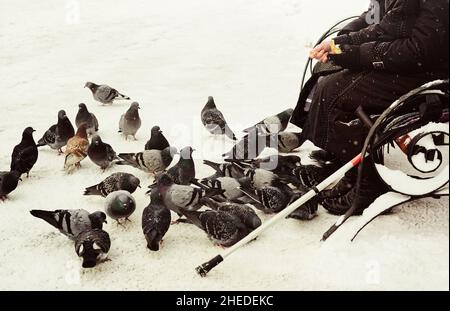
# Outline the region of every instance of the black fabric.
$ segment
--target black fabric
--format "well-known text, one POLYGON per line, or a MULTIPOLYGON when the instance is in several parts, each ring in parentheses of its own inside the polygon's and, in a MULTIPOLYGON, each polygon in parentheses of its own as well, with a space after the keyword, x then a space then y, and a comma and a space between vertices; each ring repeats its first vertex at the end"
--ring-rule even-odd
MULTIPOLYGON (((380 22, 355 31, 343 31, 341 35, 335 38, 335 43, 359 46, 360 58, 355 58, 355 62, 350 66, 335 60, 335 64, 348 68, 362 67, 368 69, 383 70, 398 73, 422 72, 427 71, 442 72, 448 72, 449 34, 449 5, 448 0, 388 0, 380 2, 380 22)), ((355 26, 363 26, 362 15, 359 22, 355 21, 355 26)))
POLYGON ((372 115, 380 114, 394 101, 411 90, 427 82, 440 78, 447 78, 449 74, 435 74, 431 73, 415 74, 395 74, 379 71, 354 71, 345 69, 324 76, 314 75, 306 84, 299 97, 299 101, 292 117, 291 122, 303 129, 304 138, 310 140, 317 146, 333 154, 342 162, 347 162, 360 152, 368 130, 359 123, 351 122, 356 119, 355 112, 356 108, 361 105, 367 114, 372 115), (317 85, 312 96, 312 101, 309 112, 305 112, 305 103, 314 85, 317 85), (319 77, 322 77, 318 83, 319 77))

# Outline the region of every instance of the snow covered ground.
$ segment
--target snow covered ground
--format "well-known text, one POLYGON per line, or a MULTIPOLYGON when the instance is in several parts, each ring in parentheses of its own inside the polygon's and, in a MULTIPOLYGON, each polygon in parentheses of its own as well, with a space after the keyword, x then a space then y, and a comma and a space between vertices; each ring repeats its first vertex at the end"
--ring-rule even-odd
MULTIPOLYGON (((202 157, 215 160, 231 146, 231 142, 209 137, 200 125, 199 114, 208 96, 213 95, 233 129, 239 130, 265 116, 295 105, 299 89, 299 80, 309 46, 330 24, 342 17, 357 14, 365 9, 368 1, 352 0, 344 1, 282 0, 233 0, 221 1, 199 0, 130 0, 126 1, 48 0, 44 1, 0 0, 0 81, 2 97, 0 120, 0 170, 9 169, 10 154, 26 126, 34 126, 37 140, 56 119, 58 110, 65 109, 73 122, 79 105, 83 101, 99 120, 101 137, 119 152, 142 151, 153 125, 159 124, 171 143, 179 148, 190 145, 197 149, 198 176, 206 176, 212 172, 201 164, 202 157), (125 141, 117 132, 119 116, 129 107, 125 101, 106 108, 93 101, 90 92, 82 87, 86 81, 108 83, 140 103, 143 126, 137 136, 138 141, 125 141)), ((149 200, 142 190, 134 194, 139 206, 125 229, 110 221, 106 228, 112 239, 111 260, 90 270, 81 270, 72 243, 44 222, 34 218, 27 212, 31 209, 51 209, 84 208, 91 211, 102 210, 104 198, 82 196, 83 189, 102 180, 112 172, 125 170, 138 176, 145 187, 153 181, 144 173, 133 168, 115 167, 103 173, 86 158, 81 169, 69 177, 62 171, 63 157, 44 147, 29 179, 23 181, 7 202, 0 204, 0 289, 57 290, 345 290, 449 289, 449 199, 426 199, 402 206, 392 215, 380 217, 366 228, 354 243, 338 237, 324 244, 319 241, 322 234, 337 218, 320 209, 318 217, 309 222, 285 220, 266 232, 257 240, 236 253, 202 280, 193 269, 221 250, 212 245, 203 232, 184 224, 171 226, 160 252, 152 253, 146 249, 140 225, 141 212, 149 200)))

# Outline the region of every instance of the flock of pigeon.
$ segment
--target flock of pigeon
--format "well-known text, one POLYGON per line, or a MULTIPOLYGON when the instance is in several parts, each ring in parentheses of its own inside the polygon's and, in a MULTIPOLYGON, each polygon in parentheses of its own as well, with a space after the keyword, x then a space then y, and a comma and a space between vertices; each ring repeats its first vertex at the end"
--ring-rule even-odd
MULTIPOLYGON (((151 200, 142 215, 142 228, 149 250, 158 251, 162 240, 171 224, 181 222, 192 224, 204 231, 215 244, 225 247, 232 246, 252 231, 261 225, 261 220, 255 212, 254 208, 267 213, 278 213, 308 190, 311 185, 303 176, 308 166, 301 165, 299 156, 278 154, 262 158, 257 158, 266 147, 276 148, 281 153, 290 153, 303 143, 300 133, 286 132, 292 112, 291 108, 268 118, 243 131, 247 134, 228 152, 224 154, 224 163, 217 163, 205 160, 204 164, 214 169, 215 173, 207 178, 197 179, 192 147, 185 147, 179 151, 169 143, 158 126, 152 127, 150 140, 145 144, 144 151, 136 153, 116 153, 110 145, 104 142, 97 133, 99 126, 96 116, 88 110, 85 104, 81 103, 75 120, 76 132, 64 110, 59 111, 57 123, 49 128, 36 145, 33 135, 34 129, 29 127, 23 131, 22 140, 12 151, 10 172, 0 172, 0 201, 6 200, 8 195, 15 190, 23 174, 29 174, 38 158, 38 147, 47 146, 65 155, 64 170, 71 174, 81 166, 81 162, 87 157, 104 171, 112 165, 125 165, 132 166, 155 176, 155 180, 148 190, 151 200), (175 154, 179 154, 179 162, 170 167, 175 154), (172 223, 171 211, 180 217, 172 223)), ((89 268, 106 259, 111 243, 109 235, 102 228, 108 217, 121 224, 136 210, 136 203, 132 195, 140 185, 141 181, 130 173, 120 172, 111 175, 98 184, 86 188, 84 195, 96 195, 105 197, 105 213, 100 211, 90 213, 83 209, 50 211, 32 210, 30 214, 47 222, 74 241, 76 254, 83 259, 83 268, 89 268)), ((213 97, 209 97, 201 113, 201 120, 206 129, 213 135, 224 135, 237 141, 235 135, 216 106, 213 97)), ((126 138, 135 136, 141 125, 138 102, 133 102, 120 119, 119 130, 126 138)), ((85 86, 91 90, 95 100, 105 105, 120 99, 131 100, 110 86, 87 82, 85 86)), ((316 214, 319 202, 312 200, 295 211, 290 217, 303 220, 312 219, 316 214)))

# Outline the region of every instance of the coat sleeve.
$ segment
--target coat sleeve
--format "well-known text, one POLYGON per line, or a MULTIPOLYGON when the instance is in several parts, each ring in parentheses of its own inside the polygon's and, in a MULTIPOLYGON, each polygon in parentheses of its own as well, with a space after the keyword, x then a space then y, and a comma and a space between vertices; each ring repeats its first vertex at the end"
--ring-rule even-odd
MULTIPOLYGON (((367 36, 368 42, 362 42, 359 40, 353 41, 354 36, 344 43, 352 45, 359 46, 359 57, 355 58, 359 63, 355 67, 382 69, 389 71, 401 73, 404 72, 420 72, 433 67, 440 63, 444 64, 448 64, 448 5, 445 0, 429 0, 420 10, 408 35, 397 37, 390 37, 396 33, 386 31, 383 24, 369 26, 370 29, 365 29, 364 32, 367 36)), ((404 31, 401 23, 396 30, 398 33, 404 31)), ((386 24, 391 28, 395 28, 390 23, 386 24)))
POLYGON ((369 11, 365 11, 367 12, 362 13, 359 17, 353 20, 349 23, 346 25, 339 31, 338 36, 344 35, 348 35, 350 33, 358 31, 365 28, 369 26, 366 21, 366 17, 369 11))

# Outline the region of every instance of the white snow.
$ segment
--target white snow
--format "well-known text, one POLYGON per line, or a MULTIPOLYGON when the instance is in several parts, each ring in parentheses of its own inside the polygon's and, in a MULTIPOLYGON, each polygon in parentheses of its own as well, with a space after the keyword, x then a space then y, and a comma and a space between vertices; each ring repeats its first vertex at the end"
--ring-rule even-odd
MULTIPOLYGON (((209 95, 213 95, 235 133, 265 117, 295 106, 299 90, 300 77, 310 45, 333 23, 341 18, 361 13, 369 4, 359 0, 344 1, 280 0, 235 0, 221 1, 199 0, 132 0, 126 1, 48 0, 44 1, 0 0, 0 81, 2 97, 0 120, 0 170, 9 169, 11 149, 20 141, 21 131, 30 124, 37 130, 35 140, 56 120, 58 109, 65 109, 73 123, 79 102, 84 102, 99 120, 101 137, 119 152, 142 151, 154 124, 160 125, 170 142, 179 148, 189 145, 194 146, 199 178, 211 174, 211 170, 201 165, 201 159, 219 160, 219 155, 232 146, 232 142, 210 137, 202 127, 198 116, 209 95), (126 141, 117 132, 119 118, 130 103, 120 102, 106 108, 93 101, 90 92, 82 87, 86 81, 107 83, 140 103, 143 126, 137 134, 138 141, 126 141)), ((140 188, 135 194, 137 208, 126 229, 110 221, 106 227, 113 241, 108 261, 91 270, 82 270, 72 243, 46 223, 29 215, 29 209, 85 208, 90 211, 102 210, 104 198, 81 196, 85 187, 93 185, 114 172, 123 170, 139 176, 145 187, 153 181, 146 173, 130 167, 115 167, 104 173, 87 159, 82 162, 83 168, 69 176, 62 172, 63 158, 48 148, 43 148, 29 178, 23 181, 7 202, 0 204, 0 289, 59 290, 298 290, 331 289, 344 290, 449 289, 449 228, 448 199, 423 199, 397 208, 393 215, 379 217, 363 231, 355 242, 336 238, 324 244, 319 241, 323 232, 338 219, 320 209, 319 216, 308 222, 285 220, 274 226, 255 241, 235 253, 202 280, 193 269, 217 254, 221 250, 212 245, 204 233, 191 226, 180 224, 170 228, 160 252, 153 253, 146 249, 140 223, 141 213, 150 200, 140 188)), ((271 216, 260 215, 265 221, 271 216)))

